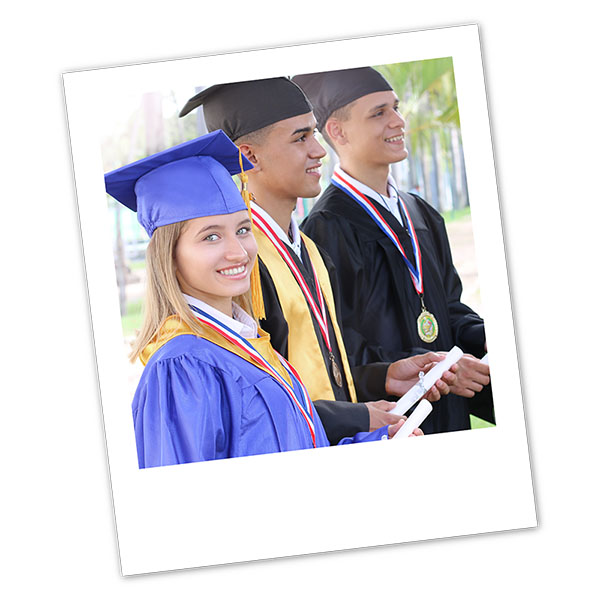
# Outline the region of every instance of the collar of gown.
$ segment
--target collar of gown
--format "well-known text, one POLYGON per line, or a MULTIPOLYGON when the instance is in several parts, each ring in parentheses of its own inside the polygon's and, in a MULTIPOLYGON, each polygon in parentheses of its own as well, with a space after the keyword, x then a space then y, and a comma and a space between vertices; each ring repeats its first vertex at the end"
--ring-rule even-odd
POLYGON ((372 199, 392 213, 401 224, 404 224, 398 206, 398 189, 395 181, 391 173, 388 174, 387 189, 388 193, 388 197, 383 196, 365 184, 355 179, 343 170, 338 164, 335 168, 335 172, 339 173, 342 177, 348 181, 362 193, 372 199))
POLYGON ((288 235, 265 210, 253 201, 251 203, 252 211, 258 213, 269 225, 273 230, 279 239, 286 244, 286 246, 292 250, 301 261, 301 238, 299 228, 293 212, 291 216, 290 230, 293 239, 291 242, 288 235))
POLYGON ((190 304, 204 311, 246 339, 256 338, 258 335, 257 324, 255 320, 238 305, 232 301, 232 318, 204 302, 189 295, 183 294, 184 299, 190 304))

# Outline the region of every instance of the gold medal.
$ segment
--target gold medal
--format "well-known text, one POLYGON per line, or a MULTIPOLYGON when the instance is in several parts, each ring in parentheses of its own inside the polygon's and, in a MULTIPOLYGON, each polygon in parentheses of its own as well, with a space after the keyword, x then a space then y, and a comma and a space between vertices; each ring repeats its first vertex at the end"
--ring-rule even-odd
POLYGON ((341 372, 335 360, 334 354, 330 352, 329 356, 331 363, 331 367, 333 376, 335 382, 338 387, 342 387, 342 379, 341 372))
POLYGON ((433 314, 424 309, 423 310, 417 319, 417 329, 419 337, 426 343, 431 343, 436 340, 438 333, 438 324, 433 314))

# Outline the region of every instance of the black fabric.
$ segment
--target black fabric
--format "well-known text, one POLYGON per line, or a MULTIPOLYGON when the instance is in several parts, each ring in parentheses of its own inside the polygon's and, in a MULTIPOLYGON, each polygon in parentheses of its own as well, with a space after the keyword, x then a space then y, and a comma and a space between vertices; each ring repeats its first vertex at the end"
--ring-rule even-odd
MULTIPOLYGON (((393 228, 395 232, 398 236, 400 243, 404 251, 406 257, 414 268, 416 264, 415 255, 409 231, 405 223, 401 223, 397 220, 398 226, 393 228)), ((401 216, 403 211, 400 211, 401 216)), ((378 207, 381 205, 375 205, 378 207)))
POLYGON ((392 87, 373 67, 361 67, 357 68, 300 75, 293 76, 292 81, 302 88, 313 107, 318 129, 322 131, 328 119, 334 111, 366 95, 381 91, 391 91, 392 87))
POLYGON ((351 437, 357 433, 363 431, 368 431, 370 418, 366 404, 359 404, 348 402, 342 402, 326 400, 318 400, 313 403, 318 413, 330 444, 337 445, 340 440, 345 437, 351 437))
MULTIPOLYGON (((422 309, 407 268, 398 250, 364 210, 342 190, 330 184, 302 225, 302 230, 324 249, 336 267, 340 289, 337 306, 343 327, 346 350, 353 366, 381 361, 388 362, 427 351, 448 350, 455 345, 477 357, 484 356, 485 334, 483 320, 471 309, 460 301, 462 285, 453 263, 443 217, 418 196, 402 193, 419 241, 422 257, 425 306, 436 317, 439 327, 438 338, 430 344, 423 342, 417 334, 417 318, 422 309)), ((449 395, 434 404, 434 409, 421 427, 425 433, 470 429, 470 404, 467 398, 449 395)), ((397 234, 402 227, 396 218, 384 208, 379 211, 397 234)), ((493 414, 491 394, 488 390, 487 415, 493 414)))
MULTIPOLYGON (((358 401, 362 402, 381 399, 392 401, 399 399, 395 396, 389 396, 385 388, 385 382, 390 362, 379 362, 377 363, 370 363, 365 365, 351 366, 352 375, 355 386, 358 401)), ((338 321, 341 328, 341 320, 338 321)))
MULTIPOLYGON (((274 283, 270 273, 259 256, 259 265, 261 284, 265 309, 266 319, 260 321, 260 326, 271 335, 271 345, 284 357, 288 358, 288 335, 289 331, 274 283)), ((351 366, 352 374, 358 402, 363 402, 382 399, 394 399, 388 396, 384 386, 389 362, 375 362, 367 365, 351 366)), ((316 333, 324 361, 327 366, 331 381, 331 386, 337 401, 350 401, 350 396, 344 371, 341 369, 343 387, 339 388, 334 382, 329 364, 328 351, 317 322, 311 311, 312 326, 316 333)), ((304 242, 301 246, 302 261, 300 261, 294 252, 289 252, 296 265, 304 277, 312 293, 316 295, 315 285, 312 270, 307 268, 309 257, 304 242)), ((337 309, 339 294, 335 271, 330 258, 319 249, 325 265, 328 271, 337 309)), ((331 324, 331 316, 326 305, 327 319, 332 347, 332 351, 338 365, 342 365, 340 352, 336 337, 331 324)), ((345 338, 341 322, 341 316, 338 309, 336 318, 344 339, 345 338)))
POLYGON ((229 138, 234 141, 243 136, 285 119, 311 112, 312 108, 301 89, 288 78, 281 77, 268 79, 222 84, 211 86, 188 100, 178 116, 182 117, 203 104, 205 122, 209 131, 222 129, 229 138))

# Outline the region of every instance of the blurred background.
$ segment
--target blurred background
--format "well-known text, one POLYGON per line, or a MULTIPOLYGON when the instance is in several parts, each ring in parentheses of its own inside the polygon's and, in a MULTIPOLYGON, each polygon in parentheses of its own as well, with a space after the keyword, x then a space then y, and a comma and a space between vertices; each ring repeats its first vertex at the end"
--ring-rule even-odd
MULTIPOLYGON (((408 158, 392 166, 394 176, 401 189, 419 194, 445 217, 455 264, 463 283, 463 301, 483 316, 485 311, 481 305, 470 214, 466 172, 463 157, 458 105, 451 57, 430 60, 375 66, 392 85, 400 101, 400 110, 407 123, 408 158)), ((102 151, 105 172, 207 133, 201 107, 181 119, 177 115, 188 99, 203 89, 218 82, 200 82, 188 88, 151 91, 138 97, 116 98, 113 106, 107 106, 103 117, 105 124, 102 151)), ((124 337, 127 350, 141 323, 145 282, 145 249, 149 239, 138 223, 135 214, 107 196, 108 207, 111 214, 111 229, 124 337)), ((337 160, 336 154, 317 133, 328 154, 323 160, 321 188, 326 189, 337 160)), ((306 216, 317 199, 298 198, 297 212, 299 222, 306 216)), ((131 381, 134 388, 142 368, 139 364, 132 367, 131 381)))

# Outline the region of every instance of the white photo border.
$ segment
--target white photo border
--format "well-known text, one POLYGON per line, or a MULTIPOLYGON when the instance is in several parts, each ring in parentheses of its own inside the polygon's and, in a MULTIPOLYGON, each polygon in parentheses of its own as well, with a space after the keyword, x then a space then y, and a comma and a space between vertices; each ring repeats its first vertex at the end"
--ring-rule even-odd
POLYGON ((63 76, 77 192, 122 573, 126 575, 512 529, 535 527, 536 519, 497 190, 478 30, 476 24, 464 26, 116 67, 68 73, 63 76), (395 443, 383 442, 138 470, 118 300, 102 165, 100 120, 95 120, 107 99, 182 85, 218 83, 370 65, 379 65, 452 56, 457 92, 482 301, 486 309, 486 330, 493 381, 497 427, 414 438, 395 443))

